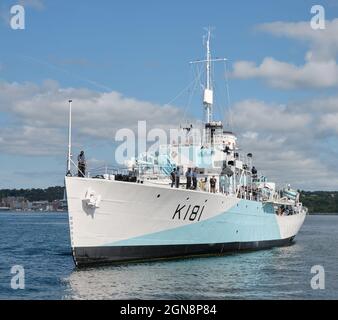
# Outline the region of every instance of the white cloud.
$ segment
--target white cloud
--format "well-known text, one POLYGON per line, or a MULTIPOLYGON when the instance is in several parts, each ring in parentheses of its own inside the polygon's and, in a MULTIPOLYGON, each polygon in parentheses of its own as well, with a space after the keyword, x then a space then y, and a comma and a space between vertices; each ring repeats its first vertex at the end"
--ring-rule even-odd
POLYGON ((310 21, 291 23, 293 22, 275 22, 258 25, 256 29, 276 36, 289 38, 306 43, 310 46, 310 50, 307 55, 309 57, 314 61, 325 61, 335 59, 338 53, 338 18, 326 22, 326 29, 322 30, 314 30, 311 28, 310 21))
POLYGON ((152 103, 126 97, 117 92, 100 93, 86 89, 62 88, 54 81, 46 81, 40 86, 30 83, 21 84, 15 83, 0 83, 0 111, 9 114, 11 121, 7 126, 0 128, 0 150, 7 153, 39 155, 61 154, 65 148, 68 120, 68 99, 73 98, 73 126, 76 137, 81 144, 89 143, 95 140, 113 141, 116 131, 121 128, 128 128, 135 130, 139 120, 146 120, 148 127, 154 126, 165 129, 176 128, 180 121, 182 114, 180 110, 174 107, 157 105, 152 103))
POLYGON ((256 65, 255 63, 246 61, 239 61, 234 64, 232 76, 239 79, 260 78, 267 82, 271 86, 276 88, 287 89, 310 88, 324 88, 338 86, 338 66, 336 61, 332 60, 324 62, 314 61, 308 61, 304 66, 299 66, 275 60, 274 58, 269 57, 264 59, 260 65, 256 65))
POLYGON ((292 183, 296 188, 313 189, 337 189, 338 173, 337 153, 336 148, 338 141, 338 98, 322 99, 323 106, 327 101, 329 106, 320 110, 314 107, 314 101, 298 103, 293 103, 287 106, 281 106, 254 100, 245 100, 236 104, 233 109, 235 130, 239 135, 239 141, 241 149, 253 153, 256 164, 263 174, 280 183, 292 183), (335 108, 333 108, 333 101, 336 101, 335 108))
POLYGON ((33 126, 23 125, 24 126, 19 126, 0 128, 0 133, 1 137, 0 142, 0 149, 1 153, 6 154, 37 156, 54 156, 60 154, 64 154, 66 149, 65 147, 66 139, 62 133, 57 128, 42 127, 38 128, 33 126))
POLYGON ((310 124, 311 119, 310 115, 305 112, 293 113, 287 106, 281 105, 270 105, 261 101, 253 100, 245 100, 236 104, 233 111, 235 119, 235 123, 238 128, 245 128, 245 130, 250 130, 254 132, 258 129, 264 131, 270 131, 280 133, 296 131, 310 124))
POLYGON ((320 117, 318 126, 320 127, 318 128, 325 132, 329 131, 333 132, 332 131, 338 134, 338 111, 337 113, 329 114, 325 114, 320 117))
POLYGON ((336 60, 338 52, 338 19, 326 22, 326 30, 313 30, 310 25, 310 22, 299 22, 295 23, 285 22, 275 22, 258 25, 256 29, 273 35, 292 39, 303 42, 311 48, 305 55, 305 64, 298 66, 290 63, 279 61, 271 57, 266 57, 260 65, 249 61, 239 61, 234 64, 233 69, 232 76, 241 79, 259 78, 264 80, 270 86, 283 89, 312 88, 326 88, 338 86, 338 66, 336 60))

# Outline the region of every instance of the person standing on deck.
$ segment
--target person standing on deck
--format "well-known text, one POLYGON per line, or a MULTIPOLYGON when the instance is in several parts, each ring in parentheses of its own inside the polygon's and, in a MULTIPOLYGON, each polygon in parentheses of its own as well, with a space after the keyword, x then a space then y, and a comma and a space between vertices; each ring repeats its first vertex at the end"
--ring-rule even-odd
POLYGON ((225 175, 222 174, 220 177, 219 185, 219 189, 221 193, 225 194, 226 190, 226 179, 225 175))
POLYGON ((193 172, 192 173, 193 190, 196 190, 197 188, 197 168, 194 168, 193 172))
POLYGON ((258 173, 256 168, 254 167, 256 166, 253 166, 251 171, 252 175, 252 177, 253 181, 257 181, 257 176, 258 178, 257 173, 258 173))
POLYGON ((216 193, 216 185, 217 181, 214 175, 210 180, 210 192, 212 193, 216 193))
POLYGON ((191 187, 192 175, 191 168, 188 168, 187 172, 186 173, 186 189, 190 189, 191 187))
POLYGON ((85 177, 86 166, 86 162, 85 158, 84 151, 81 151, 79 155, 78 156, 78 177, 85 177))
POLYGON ((171 188, 173 188, 175 184, 176 176, 176 168, 174 169, 173 170, 170 175, 171 177, 171 188))
POLYGON ((180 182, 180 170, 178 166, 176 170, 175 181, 175 187, 178 188, 179 188, 180 182))

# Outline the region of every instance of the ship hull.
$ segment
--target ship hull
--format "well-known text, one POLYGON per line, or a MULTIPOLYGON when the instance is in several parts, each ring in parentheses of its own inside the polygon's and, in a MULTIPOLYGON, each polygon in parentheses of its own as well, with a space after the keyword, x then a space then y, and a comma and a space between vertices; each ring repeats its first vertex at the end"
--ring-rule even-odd
POLYGON ((66 177, 66 185, 69 213, 69 221, 72 250, 75 263, 78 267, 101 264, 136 261, 167 259, 182 257, 210 255, 219 255, 231 252, 247 250, 257 250, 280 246, 290 245, 298 232, 305 219, 305 211, 293 216, 280 217, 276 215, 268 205, 259 202, 240 199, 230 196, 156 186, 143 185, 135 183, 122 182, 94 179, 72 178, 66 177), (88 194, 92 196, 90 205, 88 194))
POLYGON ((288 246, 293 243, 294 237, 286 239, 246 242, 223 243, 217 244, 205 244, 183 245, 171 245, 129 246, 101 247, 90 247, 74 248, 74 257, 78 266, 81 267, 94 265, 127 262, 133 262, 180 258, 189 257, 197 257, 223 255, 234 252, 239 252, 269 249, 276 247, 288 246))

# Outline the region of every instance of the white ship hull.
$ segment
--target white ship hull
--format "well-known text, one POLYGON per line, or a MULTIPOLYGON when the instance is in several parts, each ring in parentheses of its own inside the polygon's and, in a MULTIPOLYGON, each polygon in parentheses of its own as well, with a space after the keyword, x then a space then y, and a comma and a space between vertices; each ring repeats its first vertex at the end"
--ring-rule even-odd
POLYGON ((165 186, 154 186, 143 184, 123 182, 100 179, 93 179, 66 177, 66 187, 68 203, 71 243, 74 259, 77 266, 115 262, 170 258, 185 256, 220 254, 230 251, 260 249, 290 244, 303 224, 306 214, 305 210, 291 216, 277 216, 270 205, 254 201, 239 199, 234 196, 179 189, 172 189, 165 186))

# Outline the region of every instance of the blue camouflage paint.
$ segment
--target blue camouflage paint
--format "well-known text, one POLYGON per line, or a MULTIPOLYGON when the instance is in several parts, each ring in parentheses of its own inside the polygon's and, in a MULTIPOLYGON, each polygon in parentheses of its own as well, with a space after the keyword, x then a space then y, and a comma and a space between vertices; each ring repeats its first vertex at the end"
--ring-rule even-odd
POLYGON ((240 199, 239 203, 227 211, 207 220, 202 221, 163 231, 145 235, 116 242, 107 244, 104 246, 126 246, 149 245, 168 245, 191 244, 207 244, 220 243, 243 242, 252 242, 270 240, 277 240, 281 239, 280 232, 276 217, 271 208, 262 206, 262 203, 240 199))

